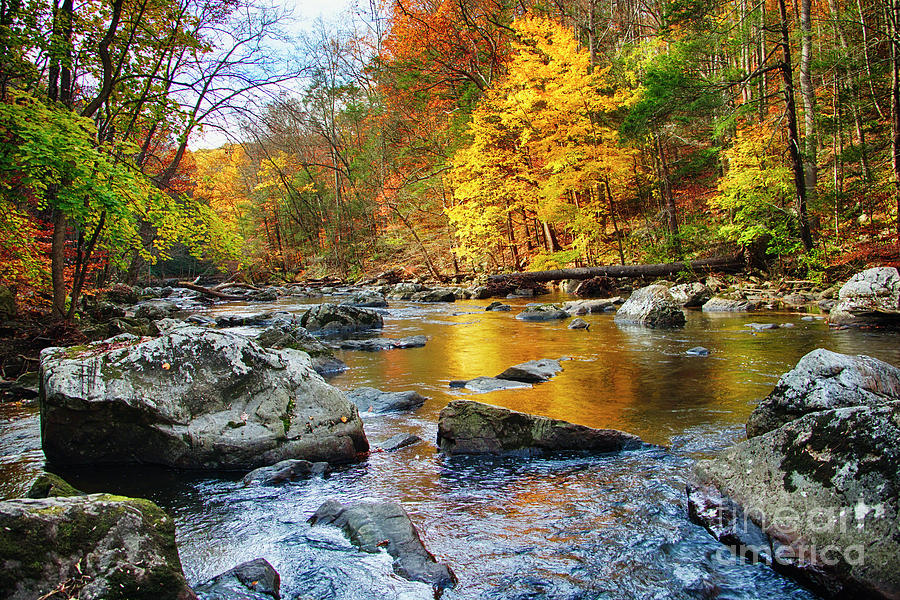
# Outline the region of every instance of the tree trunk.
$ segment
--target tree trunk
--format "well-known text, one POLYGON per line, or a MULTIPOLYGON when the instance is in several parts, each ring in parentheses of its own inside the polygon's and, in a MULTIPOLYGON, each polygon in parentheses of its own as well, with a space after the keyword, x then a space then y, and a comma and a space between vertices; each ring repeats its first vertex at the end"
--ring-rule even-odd
POLYGON ((53 229, 51 241, 51 273, 53 300, 52 313, 54 317, 62 319, 66 317, 66 305, 67 289, 65 279, 65 248, 67 224, 67 220, 63 211, 57 208, 53 210, 53 229))
POLYGON ((890 28, 891 36, 891 67, 892 77, 891 100, 891 146, 894 192, 897 212, 896 233, 899 244, 900 242, 900 44, 898 26, 900 22, 900 0, 891 0, 890 28))
POLYGON ((680 244, 675 200, 671 188, 671 182, 668 164, 663 145, 659 136, 655 134, 655 138, 659 160, 660 167, 661 189, 666 208, 667 226, 669 233, 671 246, 676 256, 681 258, 682 252, 680 244))
POLYGON ((800 149, 800 139, 797 121, 796 108, 794 93, 788 20, 785 0, 779 0, 782 59, 780 69, 783 80, 789 138, 789 151, 795 185, 795 199, 799 222, 800 235, 804 248, 808 251, 812 249, 813 245, 808 221, 806 188, 803 164, 800 149))
POLYGON ((799 69, 800 89, 804 107, 804 139, 805 143, 804 154, 804 168, 805 186, 808 202, 814 202, 816 197, 817 179, 817 139, 815 121, 816 106, 815 89, 812 82, 810 70, 812 47, 811 19, 810 14, 812 0, 800 0, 801 53, 799 69))

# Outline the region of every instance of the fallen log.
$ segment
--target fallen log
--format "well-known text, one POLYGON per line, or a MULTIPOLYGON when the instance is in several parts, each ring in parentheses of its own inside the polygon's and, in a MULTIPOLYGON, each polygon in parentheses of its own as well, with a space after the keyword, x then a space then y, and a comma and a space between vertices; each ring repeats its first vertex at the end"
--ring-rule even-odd
POLYGON ((582 280, 597 277, 622 278, 663 277, 674 275, 686 271, 704 273, 733 273, 743 271, 746 263, 743 256, 739 254, 730 256, 679 262, 644 265, 612 265, 505 274, 492 275, 488 278, 490 282, 500 282, 512 279, 533 282, 544 282, 568 279, 582 280))
POLYGON ((172 285, 175 287, 179 287, 192 290, 208 296, 223 300, 245 300, 245 296, 230 295, 207 288, 188 282, 178 282, 172 285))

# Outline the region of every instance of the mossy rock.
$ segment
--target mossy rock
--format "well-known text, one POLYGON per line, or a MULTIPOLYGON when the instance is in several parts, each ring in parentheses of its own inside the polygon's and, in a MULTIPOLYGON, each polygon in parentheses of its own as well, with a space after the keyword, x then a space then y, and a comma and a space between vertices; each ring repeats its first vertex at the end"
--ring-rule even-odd
POLYGON ((76 489, 63 479, 57 475, 48 472, 44 472, 39 475, 30 488, 26 495, 27 498, 38 499, 56 497, 65 497, 80 496, 84 493, 76 489))
POLYGON ((186 600, 194 597, 184 578, 176 545, 174 520, 149 500, 101 494, 82 496, 12 500, 0 503, 0 588, 6 591, 5 599, 20 600, 37 598, 63 586, 72 598, 103 598, 109 600, 186 600))

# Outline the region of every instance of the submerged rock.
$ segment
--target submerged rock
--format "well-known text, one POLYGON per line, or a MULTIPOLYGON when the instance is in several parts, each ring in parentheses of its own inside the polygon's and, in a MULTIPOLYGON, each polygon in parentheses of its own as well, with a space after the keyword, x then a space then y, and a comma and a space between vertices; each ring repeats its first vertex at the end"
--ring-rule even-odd
POLYGON ((268 485, 277 484, 303 477, 325 473, 329 466, 327 462, 313 462, 297 459, 288 459, 267 467, 261 467, 250 472, 242 480, 245 485, 260 484, 268 485))
POLYGON ((479 376, 471 380, 456 380, 450 382, 450 388, 463 388, 475 392, 482 393, 505 390, 516 389, 527 389, 533 387, 529 384, 511 380, 501 379, 494 377, 479 376))
POLYGON ((507 312, 511 311, 512 307, 499 301, 494 301, 488 305, 485 309, 485 311, 494 311, 507 312))
POLYGON ((379 445, 379 447, 382 451, 389 452, 393 452, 398 450, 421 442, 422 440, 419 436, 411 434, 397 434, 379 445))
POLYGON ((198 600, 280 600, 280 577, 277 571, 265 559, 259 558, 241 564, 195 587, 198 600))
POLYGON ((628 323, 657 328, 679 327, 684 325, 686 321, 685 315, 680 306, 673 298, 665 285, 651 285, 635 291, 624 304, 620 307, 615 316, 615 322, 628 323))
POLYGON ((804 356, 792 370, 782 376, 771 393, 752 412, 747 423, 747 436, 752 437, 764 434, 811 412, 856 406, 874 407, 892 401, 900 401, 900 368, 864 355, 856 356, 841 354, 818 348, 804 356))
POLYGON ((693 356, 708 356, 711 352, 706 348, 701 346, 697 346, 689 349, 685 353, 686 355, 693 356))
POLYGON ((61 464, 102 464, 147 463, 190 469, 246 469, 269 465, 288 458, 347 463, 369 448, 356 407, 312 370, 308 354, 291 349, 269 350, 240 335, 185 325, 149 341, 123 335, 83 349, 50 348, 42 351, 41 426, 43 449, 49 461, 61 464))
POLYGON ((640 447, 642 443, 639 437, 617 430, 592 428, 546 417, 531 415, 492 405, 466 400, 452 400, 440 413, 438 427, 438 444, 442 452, 449 454, 519 454, 532 455, 550 451, 572 451, 607 452, 640 447))
POLYGON ((324 303, 314 307, 308 311, 302 316, 300 324, 309 331, 321 335, 344 335, 355 332, 383 328, 383 320, 380 314, 370 310, 348 306, 341 306, 328 303, 324 303))
POLYGON ((332 499, 321 505, 309 520, 311 524, 333 525, 344 530, 351 542, 365 552, 378 553, 382 547, 394 558, 394 570, 399 576, 411 581, 417 581, 429 584, 439 589, 453 587, 457 580, 449 567, 438 562, 422 543, 417 530, 403 507, 396 502, 362 502, 348 506, 332 499))
POLYGON ((895 267, 880 267, 866 270, 855 275, 842 286, 839 293, 839 301, 831 310, 828 319, 829 324, 851 326, 900 326, 900 274, 895 267))
POLYGON ((537 322, 566 319, 571 315, 557 306, 552 304, 542 304, 544 305, 530 306, 526 307, 523 311, 514 317, 519 320, 537 322))
POLYGON ((502 379, 527 383, 537 383, 547 381, 561 371, 562 367, 560 361, 552 359, 540 359, 526 362, 510 367, 497 376, 498 379, 502 379))
POLYGON ((362 387, 345 393, 347 398, 356 405, 359 410, 363 412, 379 413, 412 411, 422 406, 427 399, 416 391, 388 392, 369 387, 362 387))
POLYGON ((579 330, 589 330, 590 324, 580 318, 576 318, 571 321, 567 327, 568 329, 579 330))
POLYGON ((66 598, 188 600, 195 597, 184 578, 175 540, 175 522, 151 501, 101 494, 82 496, 0 501, 0 588, 5 599, 16 600, 57 597, 52 591, 66 589, 66 598))

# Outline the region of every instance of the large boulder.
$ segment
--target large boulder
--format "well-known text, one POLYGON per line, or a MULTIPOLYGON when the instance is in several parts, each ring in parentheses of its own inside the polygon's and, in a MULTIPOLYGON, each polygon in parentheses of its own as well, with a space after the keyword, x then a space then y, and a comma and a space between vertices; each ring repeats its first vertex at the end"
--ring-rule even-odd
POLYGON ((48 348, 41 354, 41 429, 44 452, 49 461, 60 464, 148 463, 188 469, 252 469, 290 458, 347 463, 369 448, 356 407, 312 370, 308 354, 292 349, 269 350, 238 334, 185 325, 154 339, 144 340, 125 335, 83 348, 48 348))
POLYGON ((900 326, 900 276, 897 269, 892 267, 880 267, 866 270, 855 275, 842 286, 839 293, 839 302, 831 311, 828 318, 829 323, 833 325, 856 326, 900 326))
POLYGON ((615 321, 657 328, 679 327, 685 325, 686 319, 679 303, 675 301, 665 285, 651 285, 635 291, 624 304, 620 307, 615 316, 615 321))
POLYGON ((696 308, 701 307, 712 298, 713 293, 711 289, 704 284, 699 282, 681 284, 673 286, 669 289, 670 293, 677 303, 685 307, 692 308, 696 308))
POLYGON ((355 404, 360 411, 374 413, 403 412, 415 410, 423 405, 426 398, 417 392, 411 390, 399 392, 387 392, 369 387, 362 387, 345 393, 349 400, 355 404))
POLYGON ((259 558, 241 564, 195 587, 194 590, 197 594, 198 600, 280 600, 280 577, 277 571, 265 559, 259 558))
POLYGON ((342 306, 329 303, 323 303, 312 308, 302 316, 300 324, 310 332, 320 335, 344 335, 360 331, 383 328, 383 320, 380 314, 370 310, 349 306, 342 306))
POLYGON ((900 368, 871 357, 840 354, 823 349, 817 349, 804 356, 791 371, 783 375, 771 393, 754 409, 747 422, 747 437, 754 437, 774 430, 809 413, 853 406, 875 407, 889 401, 900 401, 900 368))
POLYGON ((311 524, 333 525, 344 530, 353 544, 365 552, 378 553, 383 547, 394 560, 394 572, 405 579, 430 584, 439 589, 453 587, 456 582, 455 576, 449 567, 438 562, 422 543, 417 530, 403 507, 396 502, 362 502, 352 505, 344 505, 336 500, 324 502, 310 519, 311 524))
POLYGON ((438 444, 443 452, 449 454, 511 454, 536 455, 551 451, 570 451, 607 452, 639 447, 642 443, 638 437, 618 430, 592 428, 542 416, 531 415, 504 408, 468 400, 453 400, 440 412, 438 427, 438 444))
POLYGON ((148 500, 96 494, 84 496, 10 500, 0 503, 0 589, 4 598, 11 600, 33 600, 37 598, 63 598, 121 600, 187 600, 195 597, 184 578, 175 539, 175 523, 165 512, 148 500))
POLYGON ((696 466, 700 478, 737 503, 746 515, 771 539, 776 566, 820 590, 826 597, 895 599, 900 597, 900 470, 900 402, 893 401, 877 407, 859 406, 812 412, 767 433, 749 439, 696 466))
POLYGON ((292 322, 279 322, 272 325, 260 333, 256 340, 259 345, 265 348, 286 348, 300 350, 307 353, 310 358, 312 368, 318 373, 324 375, 338 373, 344 371, 347 367, 345 363, 336 357, 332 349, 325 345, 300 325, 292 322))

